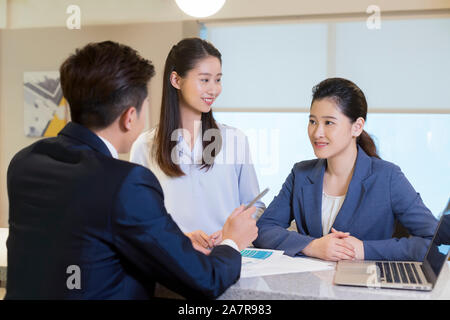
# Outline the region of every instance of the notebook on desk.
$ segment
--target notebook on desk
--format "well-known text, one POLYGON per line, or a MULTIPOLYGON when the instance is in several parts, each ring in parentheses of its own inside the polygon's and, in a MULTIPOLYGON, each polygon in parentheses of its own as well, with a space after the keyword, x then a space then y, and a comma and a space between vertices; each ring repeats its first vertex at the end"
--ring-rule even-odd
POLYGON ((334 279, 334 283, 338 285, 359 286, 382 288, 386 288, 403 289, 428 291, 432 290, 449 256, 450 250, 450 199, 442 215, 437 228, 428 248, 427 253, 423 262, 403 261, 350 261, 344 260, 338 262, 334 279))

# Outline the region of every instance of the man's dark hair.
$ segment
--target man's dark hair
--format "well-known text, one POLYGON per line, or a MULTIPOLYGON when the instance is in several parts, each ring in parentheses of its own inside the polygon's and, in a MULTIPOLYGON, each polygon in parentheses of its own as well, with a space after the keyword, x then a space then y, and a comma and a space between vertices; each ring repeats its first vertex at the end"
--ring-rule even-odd
POLYGON ((62 91, 69 105, 72 121, 80 124, 91 129, 102 129, 110 125, 129 107, 134 106, 140 112, 143 102, 147 96, 147 85, 155 72, 151 61, 142 58, 137 51, 128 46, 110 41, 95 43, 90 43, 77 51, 64 61, 60 68, 60 76, 62 91))

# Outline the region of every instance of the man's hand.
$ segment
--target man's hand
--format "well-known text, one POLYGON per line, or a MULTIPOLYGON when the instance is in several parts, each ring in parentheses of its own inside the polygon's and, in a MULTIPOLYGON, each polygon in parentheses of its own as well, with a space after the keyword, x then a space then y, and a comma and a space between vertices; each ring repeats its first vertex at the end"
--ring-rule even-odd
POLYGON ((256 208, 252 207, 244 211, 245 206, 241 204, 241 206, 235 209, 228 218, 225 223, 222 230, 222 235, 223 239, 231 239, 236 243, 240 250, 242 250, 249 246, 257 237, 258 233, 258 229, 256 225, 256 220, 252 218, 252 216, 256 210, 256 208))

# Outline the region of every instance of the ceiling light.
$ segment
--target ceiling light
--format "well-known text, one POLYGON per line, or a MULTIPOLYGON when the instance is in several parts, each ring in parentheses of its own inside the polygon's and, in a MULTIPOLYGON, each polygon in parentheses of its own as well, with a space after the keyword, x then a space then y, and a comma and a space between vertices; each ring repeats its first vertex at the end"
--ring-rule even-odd
POLYGON ((183 11, 187 14, 194 17, 201 18, 207 17, 212 15, 216 13, 224 6, 225 0, 175 0, 177 4, 180 8, 183 11))

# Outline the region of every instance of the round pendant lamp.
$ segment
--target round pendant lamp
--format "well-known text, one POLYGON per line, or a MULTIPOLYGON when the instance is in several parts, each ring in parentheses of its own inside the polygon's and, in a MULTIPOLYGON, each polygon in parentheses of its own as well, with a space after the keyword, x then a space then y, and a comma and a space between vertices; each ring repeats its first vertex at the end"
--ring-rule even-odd
POLYGON ((210 16, 218 12, 223 6, 226 0, 175 0, 180 9, 187 14, 194 17, 202 18, 210 16))

